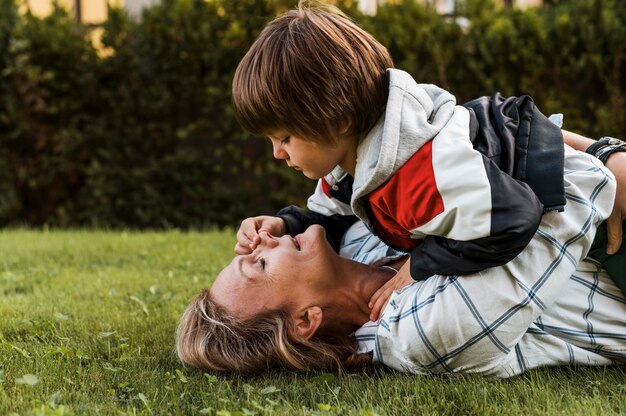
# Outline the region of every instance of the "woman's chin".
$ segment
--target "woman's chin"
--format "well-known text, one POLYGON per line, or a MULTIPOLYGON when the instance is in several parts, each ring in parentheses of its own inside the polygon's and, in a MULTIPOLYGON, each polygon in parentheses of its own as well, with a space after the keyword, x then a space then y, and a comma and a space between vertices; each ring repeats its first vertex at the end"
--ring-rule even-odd
POLYGON ((318 225, 310 225, 304 233, 300 235, 299 239, 302 251, 308 252, 312 254, 314 252, 324 252, 328 251, 335 253, 326 238, 326 234, 325 230, 322 226, 318 225))
POLYGON ((325 240, 326 236, 325 229, 320 225, 315 224, 308 227, 303 234, 305 241, 318 241, 325 240))

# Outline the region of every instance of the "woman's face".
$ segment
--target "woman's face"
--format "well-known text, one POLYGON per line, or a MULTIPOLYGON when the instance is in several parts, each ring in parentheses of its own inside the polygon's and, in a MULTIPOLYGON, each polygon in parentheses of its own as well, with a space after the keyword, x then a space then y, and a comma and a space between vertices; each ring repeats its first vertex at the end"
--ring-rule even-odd
POLYGON ((238 318, 246 319, 264 310, 270 310, 293 306, 297 307, 305 303, 315 295, 334 274, 333 261, 337 256, 325 239, 324 229, 320 226, 311 226, 304 233, 293 238, 289 235, 274 237, 265 232, 260 232, 261 242, 251 254, 236 256, 233 260, 218 276, 210 290, 211 298, 238 318))

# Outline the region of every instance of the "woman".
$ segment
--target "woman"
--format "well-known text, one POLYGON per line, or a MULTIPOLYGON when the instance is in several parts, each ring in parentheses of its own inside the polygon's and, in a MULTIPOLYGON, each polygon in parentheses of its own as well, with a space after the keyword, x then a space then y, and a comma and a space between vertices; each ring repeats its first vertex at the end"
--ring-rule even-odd
POLYGON ((261 243, 251 254, 238 256, 221 272, 210 291, 204 291, 187 309, 179 326, 177 348, 180 359, 187 364, 207 369, 246 372, 257 372, 280 366, 299 370, 344 368, 355 369, 377 362, 399 370, 414 373, 480 373, 488 376, 507 377, 538 366, 575 364, 602 365, 626 361, 626 299, 598 263, 584 258, 591 244, 597 226, 610 215, 615 184, 612 177, 593 157, 567 149, 565 163, 566 209, 564 213, 549 213, 544 216, 540 229, 527 248, 515 259, 505 265, 467 276, 433 276, 425 281, 412 283, 391 297, 377 323, 369 321, 368 299, 396 273, 391 269, 362 264, 337 256, 326 242, 322 228, 314 226, 295 238, 287 236, 277 238, 261 232, 261 243))

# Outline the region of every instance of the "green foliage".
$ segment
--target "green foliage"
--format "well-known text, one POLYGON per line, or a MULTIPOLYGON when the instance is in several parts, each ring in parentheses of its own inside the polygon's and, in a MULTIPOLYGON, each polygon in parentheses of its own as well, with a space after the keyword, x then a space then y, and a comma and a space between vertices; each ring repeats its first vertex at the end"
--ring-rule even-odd
MULTIPOLYGON (((286 204, 302 203, 315 185, 271 158, 270 145, 245 133, 235 122, 230 105, 230 86, 235 66, 267 22, 277 14, 293 7, 297 0, 165 0, 145 10, 140 20, 131 19, 122 9, 111 9, 102 29, 104 49, 96 50, 89 39, 92 29, 76 22, 64 9, 58 7, 46 18, 17 14, 15 0, 0 0, 0 225, 23 223, 34 225, 136 227, 142 228, 223 226, 235 224, 249 214, 272 213, 286 204)), ((457 95, 459 103, 497 91, 507 94, 529 93, 546 113, 564 112, 567 128, 592 137, 603 135, 626 136, 626 3, 616 0, 573 0, 525 10, 497 7, 494 1, 466 0, 455 16, 441 16, 430 6, 411 0, 382 4, 376 16, 361 16, 355 9, 357 1, 344 0, 340 5, 389 49, 398 67, 407 70, 419 81, 439 84, 457 95), (466 17, 470 23, 462 26, 459 17, 466 17)))
POLYGON ((384 4, 376 16, 366 19, 363 25, 388 47, 399 68, 407 70, 422 82, 431 82, 449 88, 461 102, 499 91, 506 95, 530 94, 545 113, 560 112, 565 114, 566 128, 593 137, 604 135, 626 136, 626 114, 623 110, 626 100, 626 4, 616 0, 579 0, 560 2, 540 8, 519 9, 497 7, 494 1, 470 0, 461 3, 456 16, 446 18, 436 15, 433 10, 408 0, 394 4, 384 4), (459 27, 459 15, 469 19, 468 27, 459 27))

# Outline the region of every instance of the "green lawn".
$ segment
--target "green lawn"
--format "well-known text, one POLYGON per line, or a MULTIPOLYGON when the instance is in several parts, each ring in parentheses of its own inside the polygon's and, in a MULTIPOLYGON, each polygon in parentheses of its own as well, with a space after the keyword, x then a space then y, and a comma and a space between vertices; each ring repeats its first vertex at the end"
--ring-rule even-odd
POLYGON ((469 377, 452 379, 414 376, 382 371, 368 375, 297 374, 289 372, 272 372, 259 377, 207 374, 182 367, 174 355, 174 334, 179 316, 190 299, 204 286, 208 286, 215 275, 231 258, 235 235, 231 232, 184 233, 68 232, 18 231, 0 231, 0 414, 88 415, 183 414, 278 414, 363 415, 406 414, 499 415, 522 414, 604 415, 626 413, 626 370, 617 368, 542 369, 511 380, 491 381, 469 377))

